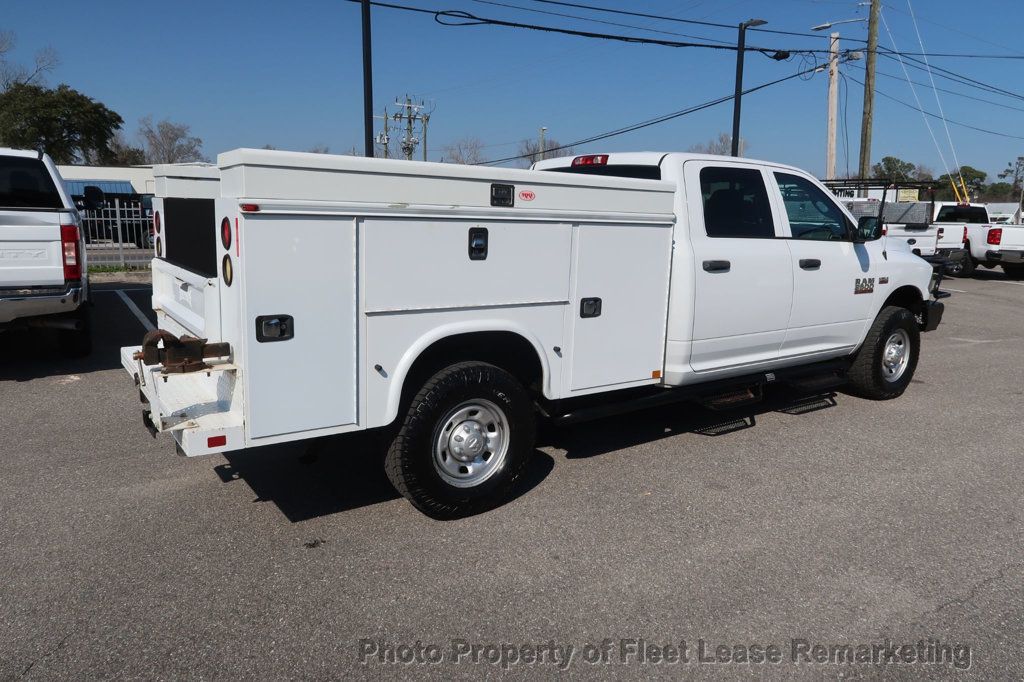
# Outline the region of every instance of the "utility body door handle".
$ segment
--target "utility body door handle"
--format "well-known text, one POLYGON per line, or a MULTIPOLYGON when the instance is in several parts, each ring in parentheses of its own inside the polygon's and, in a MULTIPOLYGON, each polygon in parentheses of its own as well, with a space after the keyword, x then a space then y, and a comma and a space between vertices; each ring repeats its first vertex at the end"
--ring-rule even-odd
POLYGON ((730 261, 724 260, 705 260, 702 265, 704 270, 708 272, 729 272, 731 268, 731 264, 730 261))
POLYGON ((814 270, 819 269, 821 265, 821 261, 818 259, 800 259, 799 264, 802 269, 809 270, 814 270))

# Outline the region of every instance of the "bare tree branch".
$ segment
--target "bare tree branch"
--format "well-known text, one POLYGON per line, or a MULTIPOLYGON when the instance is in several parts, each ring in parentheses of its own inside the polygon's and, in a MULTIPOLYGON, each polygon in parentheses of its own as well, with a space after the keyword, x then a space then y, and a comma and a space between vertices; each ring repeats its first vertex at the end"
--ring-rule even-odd
POLYGON ((480 163, 485 160, 482 153, 483 145, 482 141, 478 138, 474 137, 464 137, 444 146, 442 150, 443 156, 443 160, 450 163, 471 165, 480 163))

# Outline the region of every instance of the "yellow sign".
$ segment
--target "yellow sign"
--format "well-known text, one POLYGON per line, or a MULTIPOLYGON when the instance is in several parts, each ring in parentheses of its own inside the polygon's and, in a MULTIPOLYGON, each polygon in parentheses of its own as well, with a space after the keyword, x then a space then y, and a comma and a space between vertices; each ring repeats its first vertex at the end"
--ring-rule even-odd
POLYGON ((898 189, 897 194, 897 202, 915 202, 919 200, 919 190, 915 189, 898 189))

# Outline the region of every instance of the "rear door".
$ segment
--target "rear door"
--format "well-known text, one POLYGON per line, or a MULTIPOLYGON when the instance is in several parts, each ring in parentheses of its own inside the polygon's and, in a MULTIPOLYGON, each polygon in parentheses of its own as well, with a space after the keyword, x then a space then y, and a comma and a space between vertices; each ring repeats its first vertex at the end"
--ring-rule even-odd
POLYGON ((71 217, 65 208, 64 200, 46 164, 37 156, 0 154, 0 288, 60 287, 64 285, 64 276, 60 228, 62 219, 70 224, 71 217))
POLYGON ((756 166, 736 162, 692 160, 684 164, 685 189, 690 221, 689 234, 693 252, 695 279, 691 366, 695 372, 730 370, 777 359, 785 335, 792 302, 793 277, 788 246, 778 230, 777 218, 769 198, 764 171, 756 166))

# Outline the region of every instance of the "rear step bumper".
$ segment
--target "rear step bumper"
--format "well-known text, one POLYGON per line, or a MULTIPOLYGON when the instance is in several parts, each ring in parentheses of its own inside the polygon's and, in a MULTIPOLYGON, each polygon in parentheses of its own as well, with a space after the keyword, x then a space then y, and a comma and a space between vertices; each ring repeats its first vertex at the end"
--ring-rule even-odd
POLYGON ((986 251, 986 259, 991 262, 1015 264, 1020 264, 1024 263, 1024 251, 1016 250, 1003 250, 999 251, 991 250, 986 251))
POLYGON ((77 285, 69 287, 57 293, 47 294, 24 294, 20 295, 9 293, 0 294, 0 325, 14 321, 72 312, 80 306, 83 301, 83 288, 77 285))
POLYGON ((244 426, 241 404, 241 387, 237 381, 237 366, 225 361, 211 361, 209 369, 188 373, 167 373, 161 365, 145 365, 135 354, 141 354, 142 346, 121 347, 121 363, 127 373, 132 377, 139 389, 144 408, 143 422, 152 433, 170 432, 187 456, 196 456, 241 449, 245 447, 244 426))

